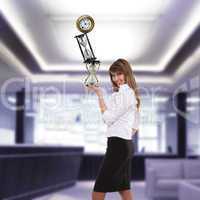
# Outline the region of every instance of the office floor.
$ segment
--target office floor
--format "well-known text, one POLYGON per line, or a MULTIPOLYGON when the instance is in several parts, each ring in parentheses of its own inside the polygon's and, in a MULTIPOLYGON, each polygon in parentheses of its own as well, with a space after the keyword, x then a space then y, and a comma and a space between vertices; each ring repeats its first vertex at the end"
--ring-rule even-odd
MULTIPOLYGON (((55 193, 50 194, 39 198, 34 198, 34 200, 90 200, 91 198, 91 193, 94 182, 92 181, 82 181, 80 182, 79 182, 73 187, 67 189, 61 190, 55 193)), ((147 200, 147 198, 145 198, 144 187, 145 189, 145 183, 143 182, 132 182, 131 185, 134 196, 134 200, 147 200)), ((118 193, 107 193, 105 199, 108 200, 119 200, 121 199, 118 193)))

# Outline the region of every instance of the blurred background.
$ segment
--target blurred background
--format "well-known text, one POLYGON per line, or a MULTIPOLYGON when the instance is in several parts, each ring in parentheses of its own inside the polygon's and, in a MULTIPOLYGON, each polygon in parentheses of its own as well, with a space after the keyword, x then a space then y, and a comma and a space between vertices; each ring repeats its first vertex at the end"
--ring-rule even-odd
MULTIPOLYGON (((96 57, 102 62, 97 74, 106 102, 112 92, 112 87, 108 72, 109 67, 117 58, 125 58, 131 63, 132 69, 138 85, 141 99, 141 115, 139 132, 133 137, 134 150, 132 172, 132 183, 135 199, 147 200, 152 199, 172 198, 186 200, 186 194, 196 194, 200 197, 200 159, 200 14, 200 0, 147 0, 102 1, 28 0, 0 0, 0 87, 1 91, 0 110, 0 199, 69 199, 91 199, 90 194, 106 149, 106 126, 103 122, 96 95, 85 91, 83 83, 87 76, 87 72, 75 36, 80 34, 75 24, 77 17, 87 13, 95 19, 95 27, 88 35, 96 57), (164 171, 165 177, 159 173, 164 171)), ((108 199, 120 199, 119 194, 108 194, 108 199)), ((191 200, 198 199, 193 195, 191 200)))

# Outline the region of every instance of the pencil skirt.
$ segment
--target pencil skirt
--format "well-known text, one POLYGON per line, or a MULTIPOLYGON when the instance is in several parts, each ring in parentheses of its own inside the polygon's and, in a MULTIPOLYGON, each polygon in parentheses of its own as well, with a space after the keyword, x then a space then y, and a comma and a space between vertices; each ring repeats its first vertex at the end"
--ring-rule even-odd
POLYGON ((131 181, 132 155, 133 157, 133 145, 132 140, 129 140, 121 138, 116 136, 112 136, 107 138, 107 145, 106 152, 98 172, 94 186, 93 191, 96 192, 112 192, 130 189, 131 187, 130 183, 131 181))

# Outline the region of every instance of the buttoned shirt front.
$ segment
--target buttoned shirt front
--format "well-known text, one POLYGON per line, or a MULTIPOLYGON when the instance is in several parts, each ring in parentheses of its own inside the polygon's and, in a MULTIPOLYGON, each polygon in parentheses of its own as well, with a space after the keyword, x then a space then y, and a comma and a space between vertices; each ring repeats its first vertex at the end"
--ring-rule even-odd
POLYGON ((105 110, 102 114, 102 118, 106 125, 107 125, 107 129, 106 133, 107 137, 115 136, 120 137, 124 139, 132 139, 133 131, 133 129, 138 129, 139 127, 139 113, 136 106, 137 103, 134 91, 132 88, 130 88, 128 84, 123 84, 122 86, 121 84, 118 92, 113 92, 109 99, 107 103, 107 110, 105 110))

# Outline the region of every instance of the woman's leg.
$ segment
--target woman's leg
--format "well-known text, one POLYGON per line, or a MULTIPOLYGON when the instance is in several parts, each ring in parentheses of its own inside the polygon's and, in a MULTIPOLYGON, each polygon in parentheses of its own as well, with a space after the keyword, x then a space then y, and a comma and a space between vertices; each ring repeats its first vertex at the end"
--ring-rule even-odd
POLYGON ((105 193, 101 192, 92 192, 92 200, 104 200, 105 196, 105 193))
POLYGON ((119 191, 119 193, 122 198, 122 200, 133 200, 132 194, 131 190, 122 190, 124 191, 119 191))

